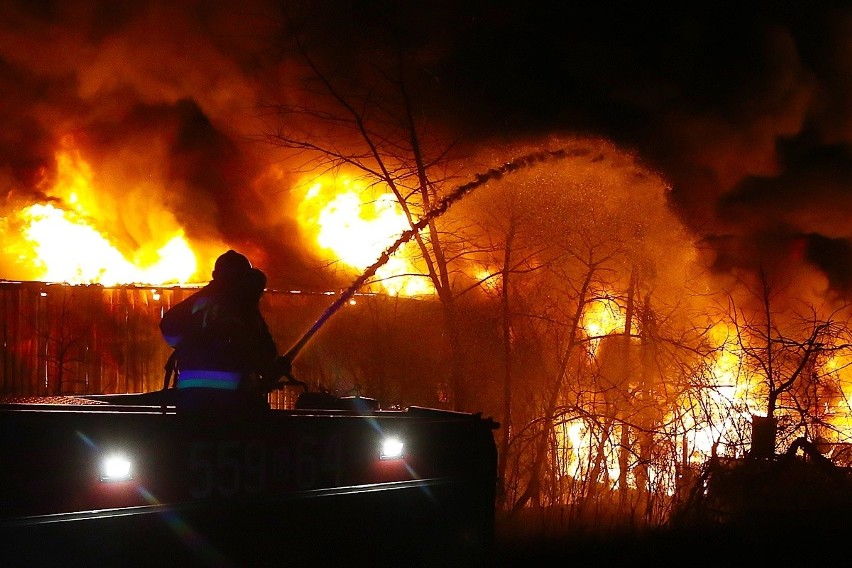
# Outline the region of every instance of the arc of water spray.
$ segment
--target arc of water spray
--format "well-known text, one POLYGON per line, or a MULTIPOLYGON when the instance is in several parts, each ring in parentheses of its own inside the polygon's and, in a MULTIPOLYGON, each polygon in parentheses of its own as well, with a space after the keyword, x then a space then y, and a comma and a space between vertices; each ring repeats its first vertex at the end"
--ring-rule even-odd
POLYGON ((588 152, 585 148, 571 151, 562 150, 540 151, 517 158, 504 164, 477 175, 473 180, 456 188, 444 197, 409 229, 403 232, 392 245, 387 248, 374 263, 370 266, 328 307, 307 332, 283 355, 279 359, 287 363, 287 367, 322 326, 343 304, 347 302, 368 279, 375 275, 376 271, 388 261, 391 255, 427 226, 429 222, 446 212, 450 206, 468 193, 490 181, 502 178, 505 175, 545 162, 580 156, 588 152))

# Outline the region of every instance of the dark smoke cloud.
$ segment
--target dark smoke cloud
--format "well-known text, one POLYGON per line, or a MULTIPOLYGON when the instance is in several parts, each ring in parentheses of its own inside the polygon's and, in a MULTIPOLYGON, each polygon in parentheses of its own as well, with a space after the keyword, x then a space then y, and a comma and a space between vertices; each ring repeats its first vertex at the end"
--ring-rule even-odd
POLYGON ((671 204, 704 242, 718 247, 714 267, 720 271, 774 265, 788 271, 791 264, 804 263, 803 270, 820 269, 836 293, 849 294, 850 255, 841 253, 852 244, 850 146, 852 120, 852 7, 847 2, 820 2, 534 3, 526 7, 506 3, 474 2, 445 14, 443 39, 451 41, 438 63, 441 79, 457 90, 454 102, 468 129, 474 119, 476 131, 505 139, 557 131, 599 134, 636 151, 649 166, 661 172, 672 185, 671 204))
MULTIPOLYGON (((420 75, 426 114, 449 131, 481 145, 564 133, 602 135, 637 153, 672 184, 671 203, 694 233, 717 250, 714 268, 721 272, 771 263, 798 263, 822 272, 836 292, 850 293, 852 226, 847 221, 852 190, 852 9, 844 2, 565 2, 523 3, 488 0, 403 2, 387 0, 324 1, 281 3, 304 44, 324 69, 346 76, 404 53, 420 75)), ((56 137, 68 131, 85 132, 95 148, 138 143, 138 132, 169 133, 169 206, 188 221, 194 211, 194 230, 220 234, 279 268, 277 278, 316 284, 325 278, 303 251, 293 220, 279 210, 268 216, 270 195, 286 192, 296 173, 274 179, 266 171, 273 158, 241 138, 258 130, 254 109, 260 101, 290 96, 296 75, 285 46, 280 6, 274 2, 37 2, 0 0, 0 120, 0 190, 6 195, 32 188, 33 172, 50 161, 56 137)))

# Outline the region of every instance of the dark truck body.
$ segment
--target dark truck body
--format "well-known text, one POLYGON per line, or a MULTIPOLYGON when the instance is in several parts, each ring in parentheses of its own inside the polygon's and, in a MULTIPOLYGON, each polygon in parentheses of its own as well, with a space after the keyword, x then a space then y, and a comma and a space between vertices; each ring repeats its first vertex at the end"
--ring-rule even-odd
POLYGON ((0 404, 0 566, 82 565, 236 566, 357 564, 419 566, 475 566, 489 563, 493 536, 496 451, 492 431, 498 425, 478 415, 414 407, 403 410, 380 410, 353 399, 336 409, 271 410, 267 413, 233 416, 183 415, 152 393, 69 399, 70 404, 0 404), (132 462, 130 477, 105 478, 100 466, 106 456, 119 453, 132 462), (405 444, 401 457, 381 457, 382 439, 395 435, 405 444))

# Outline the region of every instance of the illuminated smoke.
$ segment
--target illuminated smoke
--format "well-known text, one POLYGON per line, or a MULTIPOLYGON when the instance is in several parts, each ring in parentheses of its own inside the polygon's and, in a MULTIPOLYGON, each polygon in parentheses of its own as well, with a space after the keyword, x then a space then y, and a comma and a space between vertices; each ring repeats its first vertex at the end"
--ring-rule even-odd
MULTIPOLYGON (((499 6, 475 3, 358 3, 312 2, 290 7, 292 19, 304 35, 304 43, 326 69, 358 71, 402 52, 413 70, 425 70, 423 112, 441 128, 461 134, 472 148, 573 132, 605 137, 636 152, 671 182, 670 203, 712 252, 711 266, 722 275, 770 262, 821 287, 845 294, 850 288, 852 230, 845 221, 850 192, 852 120, 851 12, 843 3, 747 3, 732 11, 721 5, 684 3, 670 10, 649 11, 645 5, 621 6, 617 12, 593 3, 499 6)), ((243 141, 258 130, 258 102, 294 100, 302 85, 302 69, 276 43, 282 20, 273 3, 262 2, 33 2, 5 0, 0 4, 0 119, 0 192, 4 216, 28 204, 45 203, 37 182, 52 169, 60 138, 74 133, 94 170, 121 174, 123 181, 150 181, 151 200, 161 202, 193 242, 221 243, 244 251, 281 286, 322 286, 334 278, 306 250, 289 191, 301 175, 295 165, 243 141)), ((9 255, 0 256, 0 274, 12 278, 26 278, 9 255)), ((140 239, 146 229, 140 220, 127 218, 126 229, 140 239)), ((128 184, 122 183, 105 190, 122 196, 128 184)), ((201 259, 200 278, 210 266, 209 252, 201 259)))

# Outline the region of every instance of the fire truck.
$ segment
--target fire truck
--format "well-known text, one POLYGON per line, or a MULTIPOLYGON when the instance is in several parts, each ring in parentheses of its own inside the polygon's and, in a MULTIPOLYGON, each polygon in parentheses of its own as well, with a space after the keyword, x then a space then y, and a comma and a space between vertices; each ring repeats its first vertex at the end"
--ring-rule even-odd
POLYGON ((181 413, 171 400, 174 388, 150 393, 62 397, 9 401, 0 405, 0 563, 4 566, 192 566, 341 565, 473 566, 489 564, 493 541, 496 473, 495 421, 475 414, 420 407, 382 410, 376 400, 363 397, 326 398, 323 404, 296 403, 296 408, 224 416, 181 413))
MULTIPOLYGON (((432 408, 382 409, 376 400, 364 397, 336 397, 324 392, 311 392, 285 370, 286 384, 305 387, 294 408, 250 412, 190 413, 181 410, 174 387, 151 392, 0 401, 0 566, 253 566, 318 566, 333 565, 478 566, 490 564, 493 551, 497 455, 493 432, 500 425, 483 415, 432 408)), ((392 247, 327 308, 317 321, 281 359, 289 365, 309 340, 394 251, 392 247)), ((412 237, 409 231, 394 247, 412 237)))

